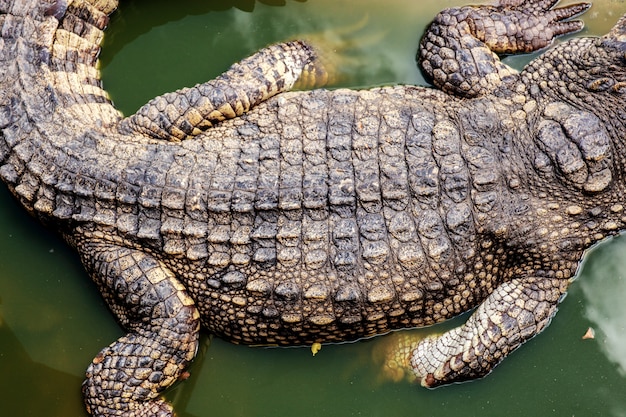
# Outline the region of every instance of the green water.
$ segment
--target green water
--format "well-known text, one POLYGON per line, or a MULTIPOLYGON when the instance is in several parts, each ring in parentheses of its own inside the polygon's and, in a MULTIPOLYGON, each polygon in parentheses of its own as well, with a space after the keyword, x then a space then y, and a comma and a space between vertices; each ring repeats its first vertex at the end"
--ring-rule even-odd
MULTIPOLYGON (((385 337, 346 345, 325 346, 314 358, 308 349, 270 349, 242 347, 204 336, 201 353, 191 369, 191 378, 167 392, 181 417, 283 416, 626 416, 626 238, 615 238, 592 252, 549 329, 505 360, 496 371, 483 380, 428 391, 412 384, 388 382, 381 377, 380 365, 373 360, 385 337), (596 339, 581 340, 588 327, 596 329, 596 339)), ((303 34, 322 33, 331 43, 348 45, 342 53, 350 58, 349 72, 339 85, 354 86, 424 82, 412 61, 419 36, 437 10, 460 2, 445 0, 433 1, 399 0, 385 1, 275 0, 201 1, 160 1, 125 2, 111 22, 102 56, 105 84, 119 108, 128 114, 155 95, 215 77, 232 63, 266 44, 303 34)), ((0 187, 0 416, 86 416, 79 393, 84 370, 94 355, 122 333, 80 266, 76 255, 19 209, 4 187, 0 187)), ((604 33, 626 10, 624 1, 598 0, 586 18, 590 34, 604 33)), ((455 323, 425 330, 439 332, 455 323)), ((524 59, 511 59, 512 64, 521 65, 524 59)))

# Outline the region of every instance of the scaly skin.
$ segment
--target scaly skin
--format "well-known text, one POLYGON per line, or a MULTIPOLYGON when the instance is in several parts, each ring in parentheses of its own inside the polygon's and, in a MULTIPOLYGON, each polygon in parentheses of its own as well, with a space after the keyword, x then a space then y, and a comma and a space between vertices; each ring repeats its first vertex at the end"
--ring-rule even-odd
POLYGON ((498 5, 445 10, 436 19, 422 42, 425 69, 444 91, 405 86, 361 90, 288 92, 299 78, 314 80, 328 75, 314 48, 302 41, 271 46, 236 65, 216 80, 156 98, 127 119, 116 111, 101 88, 96 64, 102 32, 116 1, 0 1, 0 176, 25 209, 59 232, 79 253, 87 270, 128 334, 104 349, 89 367, 83 390, 88 411, 97 416, 172 416, 173 410, 158 394, 178 379, 195 354, 200 327, 236 343, 289 345, 352 340, 396 329, 434 324, 477 306, 475 313, 460 328, 403 346, 411 371, 428 387, 484 376, 513 350, 547 326, 576 271, 585 248, 625 228, 623 209, 626 121, 626 16, 604 38, 571 40, 541 56, 520 73, 505 67, 493 52, 525 52, 547 46, 555 36, 580 29, 580 23, 566 20, 588 8, 583 4, 554 9, 554 0, 501 1, 498 5))

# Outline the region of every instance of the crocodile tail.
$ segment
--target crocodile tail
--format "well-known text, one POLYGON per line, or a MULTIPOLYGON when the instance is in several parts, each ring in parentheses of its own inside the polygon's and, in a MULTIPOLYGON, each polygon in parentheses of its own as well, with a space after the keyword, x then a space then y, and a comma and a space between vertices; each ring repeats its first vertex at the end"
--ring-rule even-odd
MULTIPOLYGON (((0 0, 0 26, 4 43, 3 58, 17 64, 6 80, 0 80, 1 84, 16 82, 13 86, 6 85, 7 89, 12 90, 26 103, 27 113, 46 113, 49 118, 55 112, 64 119, 91 126, 94 120, 100 120, 103 126, 115 124, 121 116, 113 107, 106 92, 102 89, 97 63, 104 29, 108 23, 108 16, 117 6, 117 0, 0 0), (48 107, 40 107, 44 99, 48 107), (33 107, 28 109, 30 103, 33 107)), ((43 121, 44 115, 40 114, 33 119, 43 121)))
POLYGON ((122 116, 114 109, 107 93, 101 86, 100 75, 97 65, 101 42, 103 38, 103 31, 108 23, 110 13, 114 11, 117 6, 117 0, 58 0, 50 5, 46 12, 56 17, 59 22, 54 38, 50 66, 56 78, 55 83, 57 90, 62 96, 65 106, 71 106, 77 116, 93 123, 94 115, 105 125, 116 124, 122 116), (57 17, 63 12, 62 18, 57 17))
POLYGON ((66 174, 69 155, 84 155, 86 147, 94 145, 83 140, 71 142, 76 138, 86 138, 85 132, 93 130, 95 125, 101 132, 116 125, 122 115, 115 109, 102 88, 97 64, 103 30, 108 22, 108 14, 115 9, 118 0, 0 0, 0 177, 28 211, 46 216, 52 213, 56 206, 56 195, 61 176, 66 174))

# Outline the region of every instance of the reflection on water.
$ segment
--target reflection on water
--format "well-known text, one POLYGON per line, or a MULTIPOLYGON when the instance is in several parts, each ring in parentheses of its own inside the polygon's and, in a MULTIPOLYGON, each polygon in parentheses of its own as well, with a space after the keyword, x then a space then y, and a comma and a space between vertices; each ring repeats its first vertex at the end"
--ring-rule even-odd
MULTIPOLYGON (((549 329, 506 360, 493 374, 483 380, 430 391, 405 383, 392 383, 381 379, 379 364, 373 363, 386 339, 375 339, 352 344, 326 346, 313 358, 309 349, 252 349, 203 336, 201 353, 191 368, 191 378, 168 392, 181 417, 294 415, 311 416, 430 416, 434 415, 527 416, 621 416, 626 409, 625 338, 619 335, 626 323, 622 300, 626 298, 626 288, 622 274, 626 239, 614 239, 593 253, 549 329), (597 329, 596 340, 580 339, 589 325, 597 329)), ((158 0, 125 2, 121 12, 112 19, 102 57, 105 85, 121 108, 128 114, 157 94, 211 79, 237 60, 269 43, 312 32, 333 35, 366 19, 366 27, 341 35, 350 47, 347 53, 358 62, 350 79, 342 85, 358 86, 397 83, 424 83, 413 62, 419 35, 437 11, 463 1, 366 0, 354 1, 308 0, 236 1, 158 0)), ((88 362, 103 347, 122 334, 78 263, 77 256, 52 234, 46 232, 17 208, 4 187, 0 188, 0 414, 15 416, 86 416, 80 398, 80 383, 88 362)), ((598 0, 585 18, 589 33, 602 34, 626 11, 625 1, 598 0)), ((416 333, 441 332, 459 321, 416 333)), ((520 66, 527 58, 509 60, 520 66)))
POLYGON ((580 276, 580 285, 586 301, 585 314, 594 325, 599 346, 606 354, 609 359, 617 364, 621 374, 626 376, 626 241, 626 237, 615 238, 613 244, 603 246, 601 250, 595 251, 587 258, 585 271, 580 276))
POLYGON ((6 398, 27 400, 36 399, 26 406, 16 410, 6 407, 8 401, 3 401, 0 407, 4 415, 10 415, 14 416, 25 415, 53 417, 63 417, 74 414, 75 406, 67 400, 71 398, 76 404, 81 402, 80 392, 75 389, 82 383, 82 376, 71 375, 35 361, 31 358, 25 348, 8 326, 4 323, 0 323, 0 368, 2 372, 0 379, 0 399, 6 398), (54 380, 54 384, 49 383, 54 380))
MULTIPOLYGON (((172 3, 159 0, 148 11, 134 3, 125 5, 118 19, 113 21, 108 36, 111 47, 104 50, 102 56, 103 69, 107 88, 118 106, 128 115, 155 95, 168 91, 206 81, 225 70, 234 62, 273 42, 301 37, 327 37, 325 45, 342 47, 350 63, 348 69, 339 64, 338 71, 350 73, 337 86, 367 86, 396 83, 425 83, 416 67, 414 58, 419 38, 424 28, 441 6, 431 2, 417 3, 404 0, 395 0, 385 3, 369 1, 357 3, 322 0, 307 2, 286 1, 286 7, 271 7, 259 2, 252 13, 247 13, 236 7, 227 8, 219 13, 214 10, 231 2, 207 2, 201 15, 197 2, 187 1, 170 14, 160 14, 155 20, 147 19, 145 13, 156 14, 158 9, 173 9, 172 3), (161 53, 146 53, 156 41, 161 53), (127 85, 133 85, 133 94, 124 94, 127 85), (166 25, 162 24, 164 16, 171 16, 166 25), (359 29, 359 22, 366 22, 366 27, 359 29), (137 68, 150 68, 146 73, 137 68), (190 12, 185 15, 188 3, 190 12), (132 22, 139 22, 136 28, 132 22)), ((444 5, 455 3, 443 0, 444 5)))

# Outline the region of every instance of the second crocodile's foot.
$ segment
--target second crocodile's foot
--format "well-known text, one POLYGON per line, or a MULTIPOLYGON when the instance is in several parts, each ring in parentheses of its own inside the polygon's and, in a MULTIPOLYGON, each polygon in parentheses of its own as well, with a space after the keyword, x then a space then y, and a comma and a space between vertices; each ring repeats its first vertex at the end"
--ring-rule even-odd
MULTIPOLYGON (((580 31, 584 26, 583 21, 570 19, 583 13, 591 7, 591 3, 579 3, 557 8, 553 8, 560 0, 500 0, 497 6, 499 10, 489 18, 485 18, 481 23, 484 34, 484 41, 495 53, 526 53, 536 51, 550 45, 556 37, 580 31)), ((480 30, 477 23, 477 32, 480 30)))
POLYGON ((498 54, 529 53, 549 46, 556 37, 581 30, 584 26, 581 21, 569 19, 584 12, 590 7, 590 3, 580 3, 559 8, 553 8, 558 0, 502 0, 495 6, 471 6, 447 9, 441 12, 435 19, 421 42, 418 59, 426 75, 430 77, 435 85, 448 93, 463 97, 474 97, 488 94, 502 85, 510 82, 515 79, 517 72, 500 61, 498 54))

